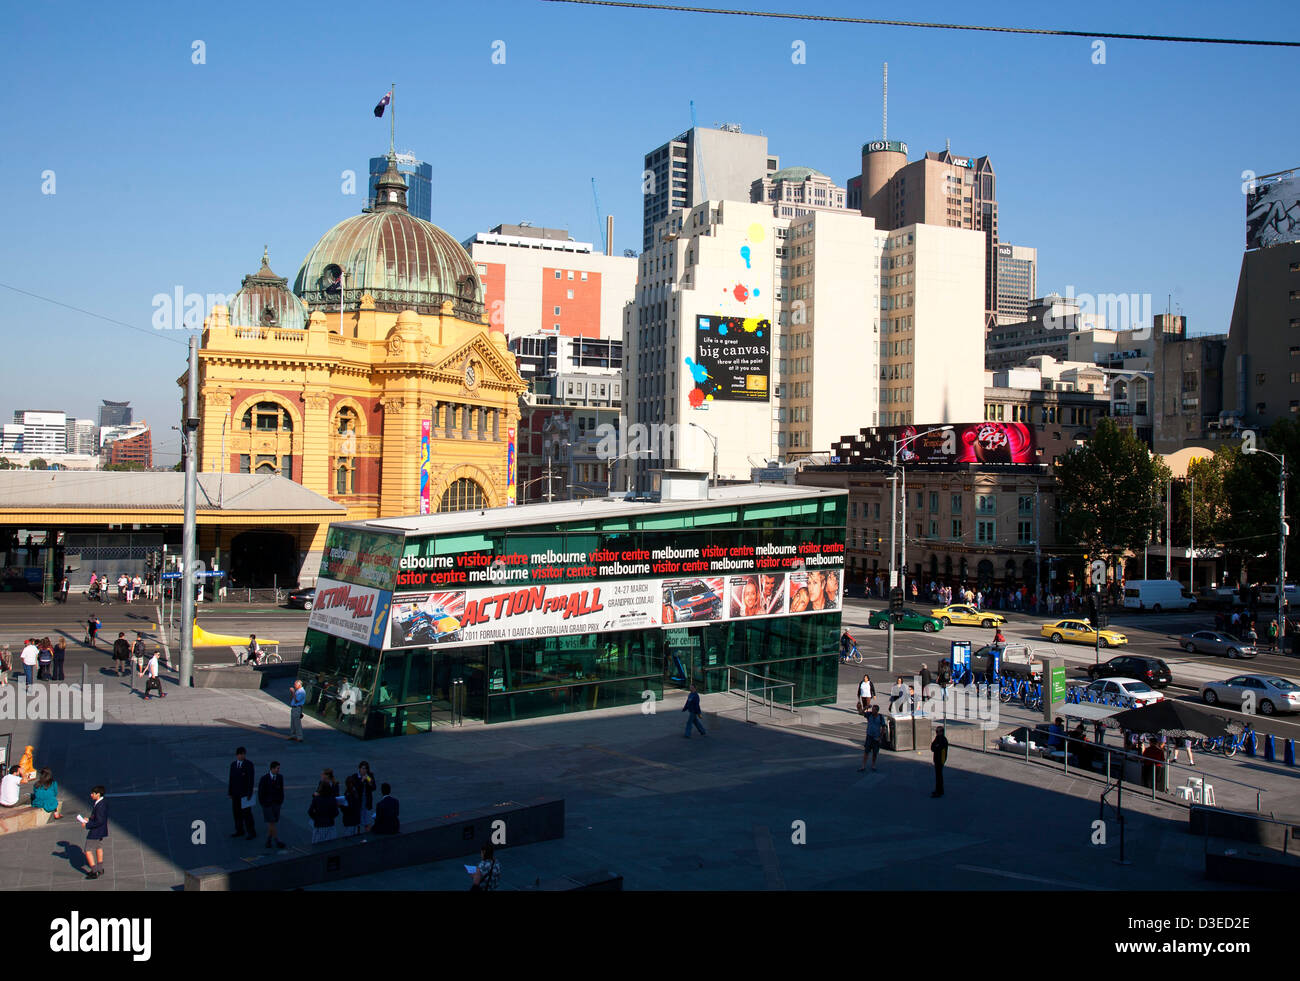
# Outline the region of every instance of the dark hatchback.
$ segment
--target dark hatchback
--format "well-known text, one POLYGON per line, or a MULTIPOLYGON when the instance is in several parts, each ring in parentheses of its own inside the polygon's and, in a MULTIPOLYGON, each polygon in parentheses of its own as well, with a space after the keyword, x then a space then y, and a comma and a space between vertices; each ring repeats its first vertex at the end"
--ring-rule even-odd
POLYGON ((1172 681, 1172 675, 1167 663, 1158 658, 1136 655, 1120 655, 1095 666, 1089 666, 1086 671, 1092 680, 1110 677, 1120 677, 1137 679, 1156 689, 1165 689, 1172 681))
POLYGON ((290 591, 287 597, 287 605, 292 608, 299 608, 310 611, 313 607, 315 594, 316 590, 314 586, 290 591))

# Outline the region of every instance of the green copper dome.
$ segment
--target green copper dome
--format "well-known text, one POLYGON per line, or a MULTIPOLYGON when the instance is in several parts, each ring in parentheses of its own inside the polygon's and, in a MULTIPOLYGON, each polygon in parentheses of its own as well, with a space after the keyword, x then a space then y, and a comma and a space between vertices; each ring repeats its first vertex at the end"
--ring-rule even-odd
POLYGON ((812 168, 797 166, 790 166, 782 169, 770 175, 771 181, 781 181, 788 180, 796 182, 806 181, 811 176, 815 176, 829 179, 826 175, 812 168))
POLYGON ((302 329, 306 327, 307 315, 303 302, 288 289, 287 280, 277 276, 270 268, 265 249, 261 266, 257 272, 245 277, 229 306, 229 324, 233 327, 255 327, 293 329, 302 329))
POLYGON ((451 300, 459 317, 476 322, 483 321, 483 288, 473 261, 463 247, 443 229, 408 214, 405 182, 397 170, 395 158, 390 154, 388 171, 377 180, 375 203, 370 211, 343 220, 327 232, 308 253, 298 273, 293 289, 312 311, 357 307, 363 294, 370 294, 378 310, 437 313, 444 301, 451 300))

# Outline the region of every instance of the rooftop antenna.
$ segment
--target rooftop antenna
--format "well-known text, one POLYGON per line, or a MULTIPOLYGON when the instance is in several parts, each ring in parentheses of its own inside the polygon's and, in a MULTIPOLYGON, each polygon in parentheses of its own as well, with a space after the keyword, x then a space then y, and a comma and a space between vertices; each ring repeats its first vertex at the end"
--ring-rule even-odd
POLYGON ((887 124, 888 120, 887 109, 888 87, 888 64, 883 62, 882 79, 882 141, 887 141, 887 124))
POLYGON ((945 152, 950 154, 950 139, 946 138, 945 143, 945 152))

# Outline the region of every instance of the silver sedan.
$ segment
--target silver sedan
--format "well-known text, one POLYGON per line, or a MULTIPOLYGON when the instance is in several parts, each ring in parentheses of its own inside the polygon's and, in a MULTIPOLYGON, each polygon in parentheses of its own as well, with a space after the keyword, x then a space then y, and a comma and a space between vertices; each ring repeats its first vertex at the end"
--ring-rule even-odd
POLYGON ((1203 630, 1181 635, 1178 639, 1179 645, 1189 653, 1203 653, 1232 658, 1254 658, 1259 651, 1247 642, 1218 631, 1203 630))
POLYGON ((1248 714, 1256 713, 1267 716, 1280 712, 1300 712, 1300 687, 1293 682, 1276 676, 1264 675, 1240 675, 1224 681, 1207 683, 1202 690, 1202 700, 1209 705, 1221 704, 1232 707, 1239 707, 1248 714))

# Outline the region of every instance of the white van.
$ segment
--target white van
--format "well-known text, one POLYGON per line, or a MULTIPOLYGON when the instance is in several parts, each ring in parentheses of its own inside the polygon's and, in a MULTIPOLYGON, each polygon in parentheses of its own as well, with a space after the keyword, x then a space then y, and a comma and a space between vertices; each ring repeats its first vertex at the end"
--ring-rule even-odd
POLYGON ((1197 599, 1176 580, 1130 580, 1125 583, 1123 606, 1127 609, 1147 610, 1155 612, 1166 610, 1196 610, 1197 599))

